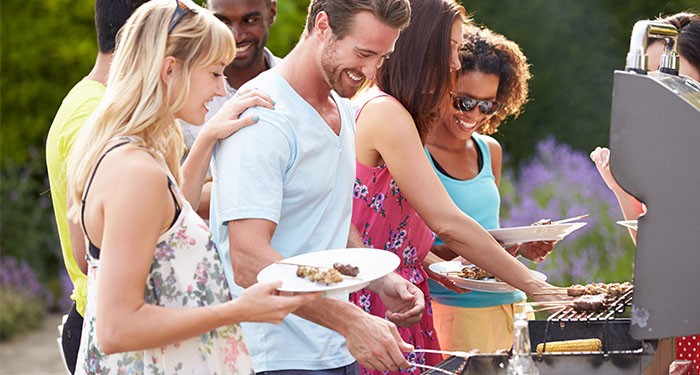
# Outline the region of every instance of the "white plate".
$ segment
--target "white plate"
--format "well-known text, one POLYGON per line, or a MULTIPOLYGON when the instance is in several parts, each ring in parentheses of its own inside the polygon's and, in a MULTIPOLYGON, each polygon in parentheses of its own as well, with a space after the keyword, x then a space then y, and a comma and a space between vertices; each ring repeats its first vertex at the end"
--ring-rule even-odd
MULTIPOLYGON (((517 289, 504 282, 498 281, 494 278, 479 280, 459 277, 454 274, 446 274, 446 272, 458 272, 467 266, 458 261, 447 261, 430 264, 429 268, 434 272, 439 273, 445 276, 454 282, 458 286, 465 289, 475 290, 485 292, 512 292, 517 290, 517 289)), ((547 278, 546 274, 537 271, 531 270, 536 277, 544 282, 547 278)))
POLYGON ((635 231, 638 230, 638 220, 626 220, 622 221, 617 221, 616 223, 625 227, 635 230, 635 231))
POLYGON ((576 222, 572 223, 539 225, 495 229, 487 231, 496 239, 506 245, 537 241, 554 241, 561 240, 571 233, 587 224, 584 222, 576 222))
POLYGON ((361 248, 349 248, 328 250, 310 253, 288 258, 283 262, 304 265, 322 267, 332 267, 334 263, 338 262, 358 267, 360 273, 355 277, 344 277, 342 282, 329 285, 318 283, 296 276, 297 266, 273 263, 261 270, 257 276, 258 282, 269 282, 283 280, 283 285, 277 290, 291 292, 333 292, 333 294, 340 294, 353 292, 363 288, 372 281, 388 274, 396 269, 400 263, 398 256, 388 251, 375 249, 361 248))

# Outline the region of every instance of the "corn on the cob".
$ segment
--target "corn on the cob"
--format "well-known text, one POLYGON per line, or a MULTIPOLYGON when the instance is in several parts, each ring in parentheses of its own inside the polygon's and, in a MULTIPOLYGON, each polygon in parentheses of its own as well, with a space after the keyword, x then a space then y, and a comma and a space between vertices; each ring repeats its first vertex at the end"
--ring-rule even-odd
MULTIPOLYGON (((561 341, 546 342, 546 352, 579 352, 600 351, 602 348, 602 343, 600 339, 594 338, 596 339, 584 339, 561 341)), ((538 355, 542 354, 544 347, 544 343, 537 344, 536 350, 538 355)))

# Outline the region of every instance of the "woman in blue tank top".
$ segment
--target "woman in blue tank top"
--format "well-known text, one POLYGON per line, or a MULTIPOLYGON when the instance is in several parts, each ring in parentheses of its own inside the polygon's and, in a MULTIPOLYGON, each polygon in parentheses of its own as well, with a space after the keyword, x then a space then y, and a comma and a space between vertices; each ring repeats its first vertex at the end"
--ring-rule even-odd
MULTIPOLYGON (((464 39, 460 52, 461 68, 452 97, 452 108, 444 114, 442 121, 433 130, 426 143, 426 152, 441 181, 456 205, 486 229, 499 228, 500 198, 498 188, 501 174, 502 148, 496 140, 487 135, 495 132, 503 119, 511 115, 517 116, 527 99, 530 74, 526 59, 517 44, 489 30, 466 24, 463 29, 464 39)), ((431 273, 430 292, 433 298, 433 314, 436 332, 443 350, 467 350, 478 349, 484 354, 500 349, 509 349, 512 344, 514 304, 525 299, 523 292, 495 293, 474 291, 466 293, 439 275, 431 273)), ((541 261, 553 250, 553 242, 538 242, 523 244, 506 249, 515 256, 519 254, 533 261, 541 261)), ((457 257, 438 238, 427 263, 451 259, 457 257)))

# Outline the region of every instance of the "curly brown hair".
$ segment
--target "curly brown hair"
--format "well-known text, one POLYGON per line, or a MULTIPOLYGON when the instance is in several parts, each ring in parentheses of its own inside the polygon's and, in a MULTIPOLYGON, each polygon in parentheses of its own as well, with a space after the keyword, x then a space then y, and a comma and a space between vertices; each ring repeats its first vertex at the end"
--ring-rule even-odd
POLYGON ((458 74, 462 74, 473 71, 478 71, 482 73, 499 75, 499 85, 496 100, 503 104, 502 108, 487 120, 476 132, 482 134, 494 134, 503 120, 510 116, 515 118, 521 114, 523 106, 528 100, 529 85, 528 81, 532 77, 526 57, 521 50, 518 44, 497 33, 486 28, 471 24, 464 24, 463 29, 463 41, 460 51, 461 70, 458 74))

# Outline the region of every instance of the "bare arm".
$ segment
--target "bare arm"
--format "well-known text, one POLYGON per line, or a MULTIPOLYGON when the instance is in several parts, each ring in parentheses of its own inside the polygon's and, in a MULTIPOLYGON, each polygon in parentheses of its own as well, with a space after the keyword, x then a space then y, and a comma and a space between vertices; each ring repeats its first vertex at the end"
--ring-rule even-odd
POLYGON ((207 177, 202 187, 202 191, 201 191, 199 204, 196 210, 199 216, 205 219, 209 220, 211 199, 212 183, 211 179, 207 177))
POLYGON ((379 98, 372 101, 365 106, 357 121, 357 157, 359 161, 370 166, 385 163, 403 194, 431 229, 456 253, 507 282, 531 295, 549 285, 535 278, 527 268, 509 254, 477 223, 463 212, 454 204, 434 172, 424 152, 423 147, 411 117, 399 103, 389 98, 379 98))
POLYGON ((362 241, 361 237, 357 229, 352 225, 351 224, 348 239, 347 247, 350 248, 361 248, 366 247, 362 241))
POLYGON ((83 274, 87 275, 87 267, 88 267, 86 259, 86 243, 84 234, 80 224, 69 219, 68 218, 68 223, 69 235, 74 259, 76 262, 80 270, 83 274))
MULTIPOLYGON (((621 208, 623 215, 626 220, 635 220, 645 213, 646 210, 643 204, 633 196, 625 191, 617 182, 613 176, 609 166, 610 156, 610 150, 606 148, 597 147, 590 155, 606 185, 612 190, 616 197, 621 208)), ((636 230, 629 229, 632 240, 636 242, 636 230)))
MULTIPOLYGON (((312 302, 296 310, 295 314, 305 319, 338 332, 346 338, 350 352, 362 365, 371 369, 385 370, 387 369, 396 370, 400 367, 405 369, 409 366, 401 353, 403 351, 409 351, 413 348, 401 340, 395 325, 382 318, 369 315, 351 303, 333 298, 324 298, 312 302)), ((260 219, 245 219, 228 222, 230 253, 236 284, 246 287, 255 282, 256 276, 261 269, 283 257, 269 244, 277 225, 271 221, 260 219)))
POLYGON ((182 167, 183 182, 181 187, 184 195, 194 209, 198 210, 202 195, 202 191, 214 146, 218 140, 225 138, 236 132, 240 128, 254 124, 258 120, 250 116, 240 119, 240 114, 250 107, 257 106, 273 109, 272 99, 265 95, 256 91, 249 90, 245 92, 240 92, 235 96, 227 101, 222 107, 203 127, 196 139, 182 167))
POLYGON ((91 197, 93 209, 86 212, 86 221, 91 224, 88 228, 101 251, 97 292, 96 320, 101 349, 106 353, 129 351, 160 347, 202 334, 220 326, 246 321, 266 321, 278 323, 289 313, 316 296, 311 295, 291 297, 276 296, 275 288, 280 284, 263 284, 246 291, 239 299, 221 304, 198 308, 168 308, 144 302, 144 292, 147 278, 151 268, 158 238, 171 223, 174 212, 174 206, 167 185, 164 172, 148 153, 136 149, 118 149, 107 155, 95 176, 91 197))

